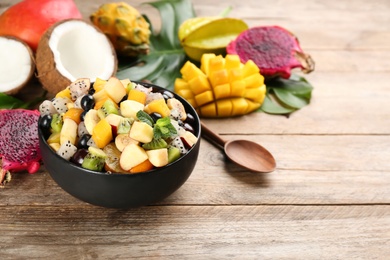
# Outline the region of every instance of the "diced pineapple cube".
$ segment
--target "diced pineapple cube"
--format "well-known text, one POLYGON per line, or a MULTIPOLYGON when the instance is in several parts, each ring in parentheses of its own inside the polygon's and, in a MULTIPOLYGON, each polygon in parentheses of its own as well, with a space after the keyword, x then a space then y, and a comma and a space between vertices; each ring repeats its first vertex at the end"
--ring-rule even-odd
POLYGON ((152 141, 154 133, 153 132, 153 127, 143 122, 137 121, 135 121, 132 126, 129 134, 131 138, 142 143, 148 143, 152 141))
POLYGON ((136 144, 131 143, 125 147, 120 157, 120 165, 122 169, 126 171, 130 171, 131 169, 132 168, 140 164, 149 158, 148 157, 148 156, 143 148, 136 144))
POLYGON ((156 167, 160 167, 164 166, 168 164, 168 149, 166 148, 160 148, 162 149, 147 150, 146 152, 148 156, 149 161, 156 167))
POLYGON ((118 78, 114 77, 111 77, 107 82, 104 87, 105 91, 106 91, 108 96, 116 103, 119 103, 123 98, 126 94, 126 89, 118 78))
POLYGON ((136 118, 137 111, 144 110, 144 104, 138 102, 133 100, 125 100, 120 103, 120 108, 122 116, 129 118, 136 118))

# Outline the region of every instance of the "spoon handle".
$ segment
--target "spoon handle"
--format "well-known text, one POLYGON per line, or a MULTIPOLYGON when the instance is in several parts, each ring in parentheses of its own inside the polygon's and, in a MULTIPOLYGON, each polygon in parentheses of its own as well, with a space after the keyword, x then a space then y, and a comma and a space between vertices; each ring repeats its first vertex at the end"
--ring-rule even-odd
POLYGON ((202 130, 201 132, 203 137, 215 144, 219 145, 221 147, 218 147, 223 149, 226 142, 226 141, 222 139, 219 135, 215 133, 210 129, 202 122, 201 121, 201 126, 202 130))

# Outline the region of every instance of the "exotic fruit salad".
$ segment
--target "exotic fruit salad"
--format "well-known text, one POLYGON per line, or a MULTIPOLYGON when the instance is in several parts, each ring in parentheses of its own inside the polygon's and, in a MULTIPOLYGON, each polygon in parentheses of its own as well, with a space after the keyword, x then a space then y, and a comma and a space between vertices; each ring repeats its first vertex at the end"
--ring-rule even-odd
POLYGON ((50 147, 61 157, 84 168, 96 171, 103 171, 121 173, 135 173, 147 171, 157 167, 162 167, 178 159, 187 152, 197 141, 192 124, 194 123, 194 117, 185 111, 184 105, 169 91, 154 91, 152 87, 148 87, 125 80, 112 77, 107 80, 98 79, 92 84, 88 78, 78 79, 56 95, 55 99, 43 101, 39 108, 41 116, 40 126, 50 147))

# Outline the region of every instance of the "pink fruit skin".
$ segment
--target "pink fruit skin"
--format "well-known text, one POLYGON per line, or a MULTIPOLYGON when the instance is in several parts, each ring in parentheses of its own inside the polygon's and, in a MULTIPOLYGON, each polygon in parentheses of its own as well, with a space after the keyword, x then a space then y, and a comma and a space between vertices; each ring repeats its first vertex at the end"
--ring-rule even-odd
POLYGON ((75 19, 81 19, 82 15, 75 4, 73 0, 25 0, 8 8, 4 13, 0 15, 0 36, 7 35, 16 37, 27 43, 34 52, 37 48, 38 44, 41 37, 48 28, 55 23, 62 20, 74 18, 75 19))
POLYGON ((314 63, 309 55, 303 53, 303 52, 296 37, 284 28, 277 26, 257 26, 249 29, 243 32, 233 41, 229 43, 226 49, 228 54, 236 54, 240 56, 241 62, 245 63, 250 59, 254 61, 260 69, 261 74, 266 77, 270 77, 279 76, 283 78, 289 78, 291 75, 291 69, 296 68, 301 68, 307 73, 315 68, 305 68, 308 66, 314 66, 314 63))
POLYGON ((38 120, 40 113, 36 110, 14 109, 10 110, 0 110, 0 155, 1 161, 0 170, 5 171, 16 172, 26 170, 30 173, 34 173, 39 170, 40 166, 41 156, 39 145, 38 132, 38 120))

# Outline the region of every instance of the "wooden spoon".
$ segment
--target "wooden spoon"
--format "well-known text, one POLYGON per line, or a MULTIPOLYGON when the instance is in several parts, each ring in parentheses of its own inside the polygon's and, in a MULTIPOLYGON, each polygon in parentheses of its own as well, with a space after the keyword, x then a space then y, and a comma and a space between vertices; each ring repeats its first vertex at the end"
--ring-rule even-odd
POLYGON ((226 141, 222 139, 219 135, 215 133, 211 130, 201 121, 201 126, 202 130, 201 132, 203 137, 224 150, 225 153, 230 160, 243 167, 252 171, 259 172, 273 172, 276 166, 276 163, 274 158, 270 152, 260 145, 254 142, 246 140, 236 140, 226 141))

